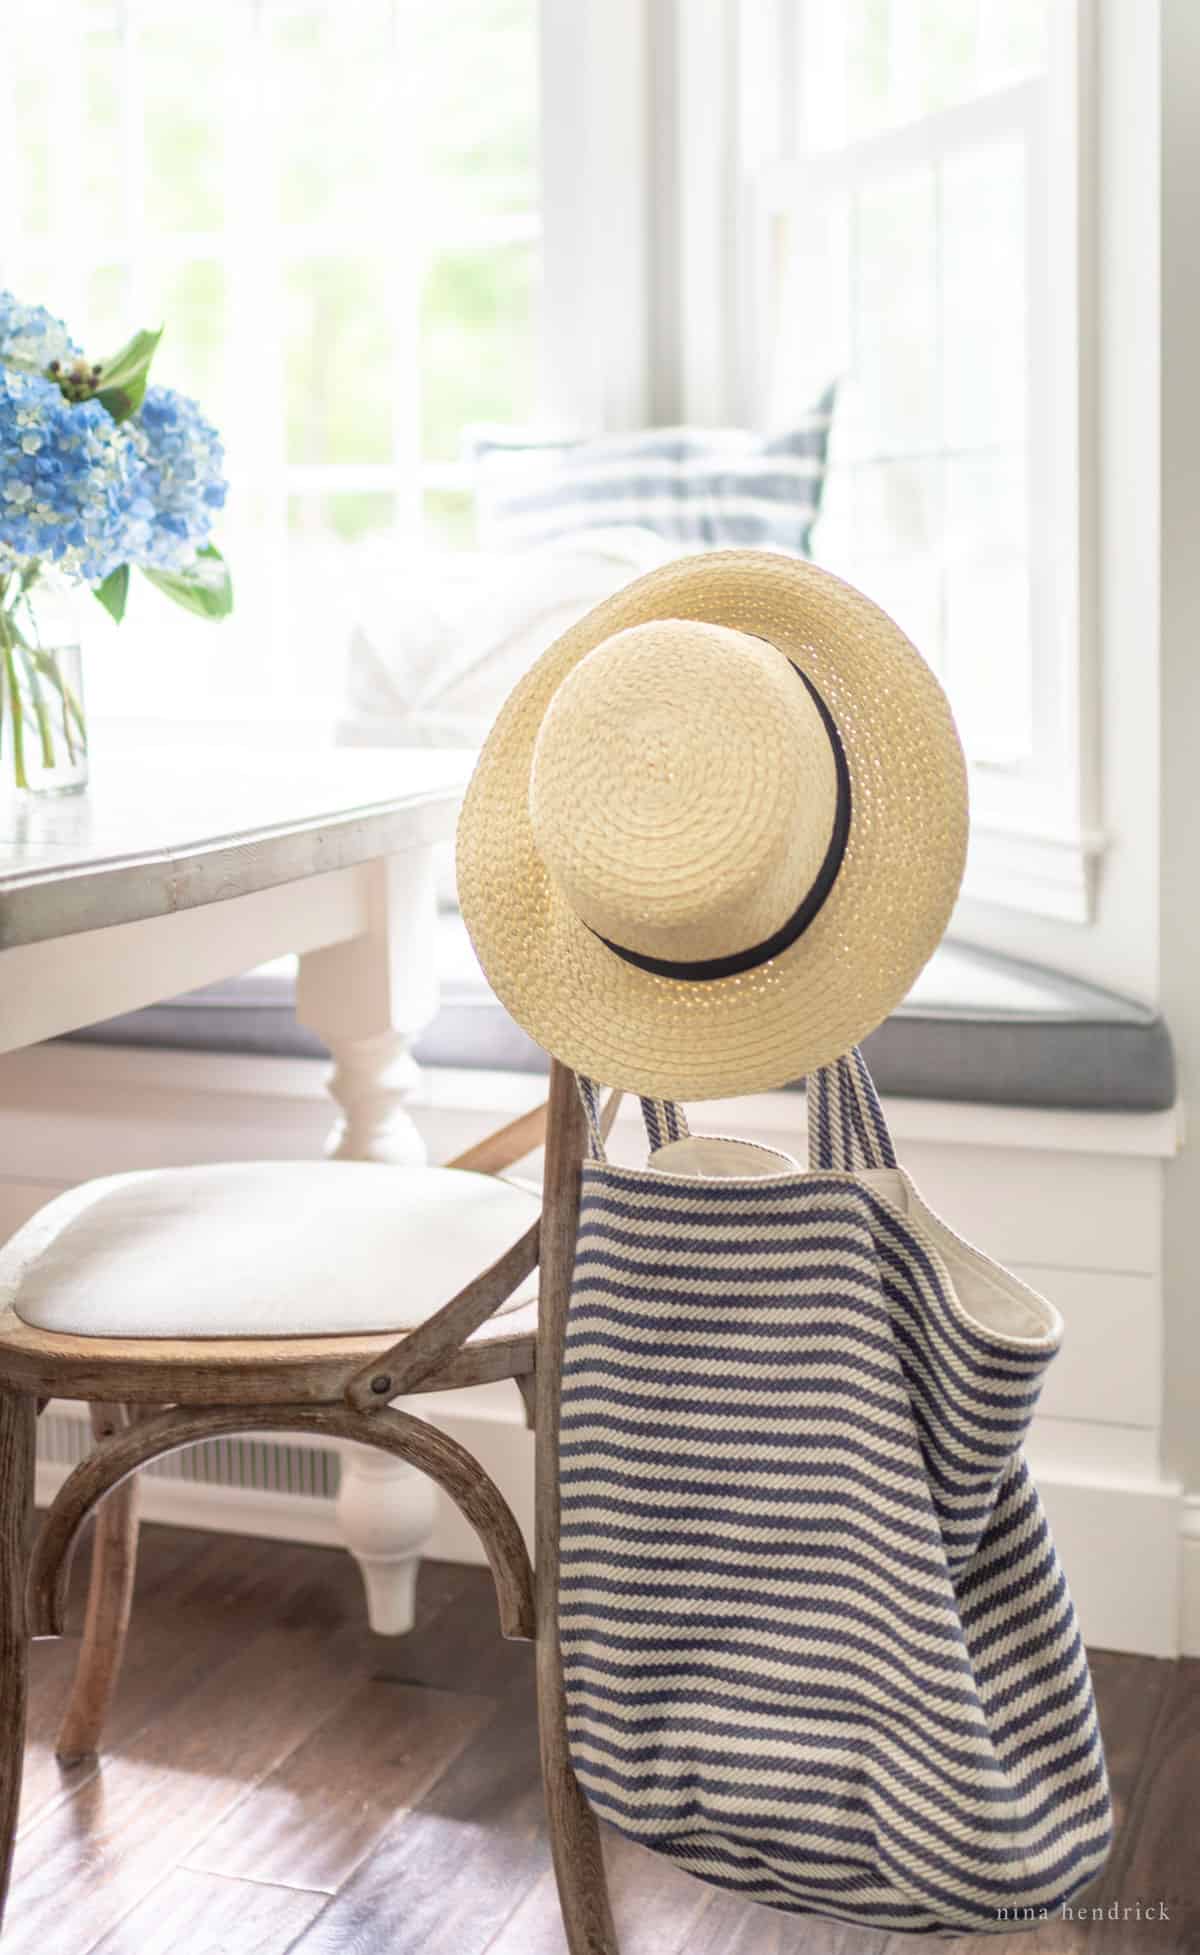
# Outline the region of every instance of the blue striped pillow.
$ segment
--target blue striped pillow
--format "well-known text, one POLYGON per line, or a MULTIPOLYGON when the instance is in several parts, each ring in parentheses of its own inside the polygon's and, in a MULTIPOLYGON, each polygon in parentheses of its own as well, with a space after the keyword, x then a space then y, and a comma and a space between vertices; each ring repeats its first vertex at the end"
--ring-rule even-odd
POLYGON ((481 543, 488 548, 526 548, 581 529, 637 526, 685 548, 766 547, 808 557, 811 531, 819 511, 835 392, 831 385, 801 423, 772 437, 744 430, 654 429, 576 441, 506 439, 502 433, 479 431, 468 444, 476 466, 476 496, 481 543))

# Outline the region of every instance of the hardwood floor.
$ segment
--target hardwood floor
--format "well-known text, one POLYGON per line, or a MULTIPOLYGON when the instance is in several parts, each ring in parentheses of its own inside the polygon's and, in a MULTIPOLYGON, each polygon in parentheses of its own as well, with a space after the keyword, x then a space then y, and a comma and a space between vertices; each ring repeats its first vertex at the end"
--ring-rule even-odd
MULTIPOLYGON (((489 1579, 483 1571, 431 1564, 422 1572, 418 1626, 407 1639, 375 1639, 367 1628, 353 1564, 338 1552, 146 1527, 130 1648, 102 1764, 59 1770, 51 1746, 70 1677, 82 1615, 79 1568, 69 1637, 33 1649, 29 1750, 4 1955, 487 1955, 563 1955, 538 1780, 531 1649, 499 1640, 489 1579)), ((1052 1955, 1191 1955, 1200 1950, 1200 1665, 1097 1654, 1093 1662, 1119 1814, 1118 1840, 1104 1878, 1078 1905, 1105 1909, 1104 1918, 1060 1921, 1004 1939, 1006 1950, 1052 1955), (1120 1918, 1138 1905, 1165 1906, 1169 1919, 1120 1918)), ((623 1955, 897 1955, 924 1942, 785 1917, 737 1903, 609 1834, 606 1844, 623 1955)), ((953 1945, 980 1955, 994 1938, 970 1937, 953 1945)))

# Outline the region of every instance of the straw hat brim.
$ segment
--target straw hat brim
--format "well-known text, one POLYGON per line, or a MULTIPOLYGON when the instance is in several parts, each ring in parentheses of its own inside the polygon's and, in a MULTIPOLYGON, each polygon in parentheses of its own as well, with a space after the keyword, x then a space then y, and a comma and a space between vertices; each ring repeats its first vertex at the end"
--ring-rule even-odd
POLYGON ((482 968, 504 1006, 538 1044, 576 1071, 605 1084, 660 1098, 703 1099, 776 1088, 841 1055, 880 1023, 901 1001, 942 937, 961 882, 967 842, 967 788, 963 756, 946 698, 932 672, 896 624, 860 592, 811 564, 771 553, 732 551, 688 557, 649 573, 594 609, 548 649, 512 692, 485 743, 468 790, 458 828, 457 877, 463 915, 482 968), (616 956, 575 914, 549 878, 535 845, 527 802, 535 741, 554 692, 573 667, 600 643, 628 627, 666 618, 717 623, 765 640, 809 675, 834 716, 847 755, 853 799, 849 839, 833 889, 803 935, 770 962, 737 976, 699 982, 648 973, 616 956))

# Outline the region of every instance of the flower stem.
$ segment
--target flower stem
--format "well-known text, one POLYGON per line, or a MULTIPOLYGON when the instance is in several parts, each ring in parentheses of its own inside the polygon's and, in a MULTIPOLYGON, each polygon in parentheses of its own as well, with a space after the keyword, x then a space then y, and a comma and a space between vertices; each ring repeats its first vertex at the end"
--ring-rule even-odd
POLYGON ((29 785, 25 767, 23 713, 11 636, 6 629, 3 633, 3 658, 9 698, 12 733, 15 782, 18 788, 27 789, 29 785))
POLYGON ((87 744, 86 722, 81 702, 73 689, 63 678, 54 655, 38 648, 30 648, 39 671, 49 680, 59 693, 63 708, 64 730, 74 759, 69 719, 73 719, 77 729, 76 739, 79 747, 86 750, 87 744))
POLYGON ((73 768, 78 758, 76 744, 72 733, 70 709, 66 690, 57 666, 57 660, 51 656, 50 663, 53 669, 52 678, 58 689, 61 707, 62 725, 69 763, 73 768))
POLYGON ((38 729, 42 765, 48 770, 56 768, 55 725, 45 684, 52 688, 59 702, 66 754, 72 766, 88 746, 83 704, 60 670, 56 652, 46 650, 38 641, 37 621, 28 595, 40 572, 40 562, 27 563, 20 575, 0 577, 0 726, 6 694, 11 716, 14 777, 18 788, 28 789, 25 746, 25 718, 38 729), (18 608, 23 602, 29 616, 26 630, 18 622, 18 608), (24 674, 25 692, 21 691, 20 669, 24 674))
POLYGON ((52 725, 36 666, 28 650, 23 648, 22 658, 40 739, 42 764, 48 770, 53 769, 56 764, 52 725))

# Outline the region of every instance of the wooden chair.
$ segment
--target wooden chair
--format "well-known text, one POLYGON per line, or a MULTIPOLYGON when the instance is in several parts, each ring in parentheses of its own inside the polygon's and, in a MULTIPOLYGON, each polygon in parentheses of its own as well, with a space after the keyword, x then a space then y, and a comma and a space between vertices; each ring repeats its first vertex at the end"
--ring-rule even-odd
MULTIPOLYGON (((100 1295, 107 1267, 86 1226, 72 1257, 72 1225, 118 1184, 97 1182, 50 1205, 0 1255, 0 1654, 0 1907, 6 1892, 21 1784, 29 1638, 61 1634, 70 1558, 82 1524, 99 1504, 84 1635, 74 1688, 59 1737, 59 1756, 74 1758, 96 1750, 120 1665, 134 1581, 137 1526, 132 1477, 150 1462, 204 1438, 260 1430, 292 1430, 379 1447, 424 1471, 452 1498, 478 1533, 494 1577, 503 1636, 535 1640, 542 1771, 554 1863, 570 1955, 617 1955, 596 1823, 577 1786, 567 1754, 557 1623, 558 1545, 557 1435, 561 1358, 578 1214, 584 1120, 572 1073, 554 1063, 548 1103, 440 1170, 410 1171, 342 1163, 312 1164, 310 1174, 375 1176, 353 1190, 404 1203, 406 1174, 420 1173, 420 1185, 483 1202, 491 1176, 546 1138, 542 1210, 490 1266, 403 1335, 197 1337, 180 1321, 177 1334, 117 1338, 35 1326, 18 1313, 26 1293, 56 1267, 100 1295), (536 1575, 513 1515, 492 1480, 462 1447, 424 1421, 391 1406, 395 1397, 504 1379, 517 1380, 536 1431, 536 1575), (51 1397, 89 1401, 97 1444, 66 1481, 48 1512, 31 1552, 36 1417, 51 1397), (537 1298, 517 1320, 492 1314, 537 1270, 537 1298)), ((254 1291, 253 1194, 245 1238, 247 1291, 254 1291)), ((155 1240, 169 1254, 170 1218, 155 1240)), ((323 1182, 340 1203, 347 1183, 323 1182)), ((162 1205, 162 1190, 147 1189, 146 1201, 162 1205)), ((511 1190, 523 1215, 532 1199, 511 1190)), ((606 1127, 617 1110, 615 1094, 605 1109, 606 1127)))

